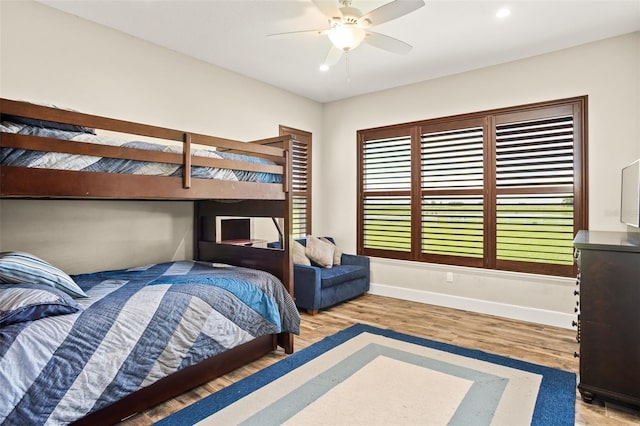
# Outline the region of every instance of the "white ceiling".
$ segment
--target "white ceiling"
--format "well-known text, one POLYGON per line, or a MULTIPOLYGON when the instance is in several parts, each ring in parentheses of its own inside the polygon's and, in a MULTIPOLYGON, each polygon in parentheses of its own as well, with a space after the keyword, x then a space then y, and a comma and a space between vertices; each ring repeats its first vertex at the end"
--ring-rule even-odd
MULTIPOLYGON (((566 0, 554 1, 532 0, 426 0, 426 6, 408 15, 374 27, 373 30, 402 40, 414 46, 408 55, 396 55, 365 44, 349 53, 348 67, 344 56, 329 72, 320 72, 319 68, 331 45, 327 37, 314 35, 288 39, 266 38, 268 34, 309 29, 328 29, 327 18, 308 0, 38 0, 43 3, 140 38, 320 102, 327 102, 519 59, 640 30, 640 0, 566 0), (495 17, 496 10, 504 6, 511 8, 511 16, 501 21, 495 17)), ((353 0, 353 5, 365 13, 390 1, 353 0)))

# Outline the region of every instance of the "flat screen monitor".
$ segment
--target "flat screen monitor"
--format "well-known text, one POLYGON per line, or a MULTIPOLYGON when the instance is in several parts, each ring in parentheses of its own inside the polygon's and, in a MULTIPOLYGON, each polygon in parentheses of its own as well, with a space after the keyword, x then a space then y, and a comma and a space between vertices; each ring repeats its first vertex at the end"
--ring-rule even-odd
POLYGON ((221 240, 247 240, 251 238, 251 226, 249 218, 243 218, 239 219, 227 219, 221 220, 221 240))
POLYGON ((630 226, 640 227, 640 159, 622 169, 621 198, 621 214, 620 216, 621 222, 630 226))

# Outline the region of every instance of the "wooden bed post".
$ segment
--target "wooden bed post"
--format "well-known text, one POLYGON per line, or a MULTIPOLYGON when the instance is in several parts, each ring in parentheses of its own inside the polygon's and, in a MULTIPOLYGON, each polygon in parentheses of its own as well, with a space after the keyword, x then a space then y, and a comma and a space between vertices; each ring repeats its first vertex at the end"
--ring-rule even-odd
POLYGON ((183 138, 183 186, 186 190, 191 187, 191 133, 184 133, 183 138))
MULTIPOLYGON (((294 282, 292 253, 293 233, 292 225, 293 217, 292 182, 292 173, 293 169, 292 160, 292 141, 289 136, 283 141, 284 155, 284 160, 285 196, 283 218, 284 218, 283 243, 283 248, 284 252, 282 261, 283 281, 291 297, 294 297, 294 282)), ((288 333, 281 333, 278 338, 278 344, 285 349, 285 353, 293 353, 294 349, 294 338, 292 334, 288 333)))

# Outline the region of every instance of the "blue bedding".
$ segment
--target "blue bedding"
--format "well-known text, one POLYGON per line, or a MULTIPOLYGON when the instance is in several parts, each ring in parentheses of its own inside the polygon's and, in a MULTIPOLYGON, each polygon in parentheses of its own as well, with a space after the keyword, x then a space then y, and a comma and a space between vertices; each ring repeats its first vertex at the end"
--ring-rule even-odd
POLYGON ((79 312, 13 324, 0 328, 0 424, 66 424, 112 403, 133 392, 177 371, 260 336, 284 331, 298 334, 300 320, 295 304, 280 281, 264 271, 200 262, 180 261, 129 269, 71 276, 89 297, 75 300, 83 309, 79 312))
MULTIPOLYGON (((182 176, 182 166, 176 164, 160 163, 72 154, 27 150, 2 147, 0 151, 0 165, 67 170, 162 176, 182 176)), ((0 125, 0 132, 21 134, 99 144, 157 151, 181 153, 181 147, 140 141, 127 141, 107 136, 83 132, 76 132, 52 128, 33 126, 7 121, 3 121, 0 125)), ((267 183, 282 183, 282 176, 277 174, 199 166, 191 166, 191 177, 196 178, 267 183)), ((261 158, 222 152, 209 149, 193 149, 192 155, 212 158, 236 160, 254 163, 270 164, 274 162, 261 158)))

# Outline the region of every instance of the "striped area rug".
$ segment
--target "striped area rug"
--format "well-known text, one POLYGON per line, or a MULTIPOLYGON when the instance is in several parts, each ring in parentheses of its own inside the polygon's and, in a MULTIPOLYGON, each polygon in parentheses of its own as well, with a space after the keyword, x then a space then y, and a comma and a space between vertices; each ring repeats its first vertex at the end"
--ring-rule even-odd
POLYGON ((159 425, 305 425, 574 425, 576 374, 564 371, 364 325, 358 324, 314 344, 162 420, 159 425))

